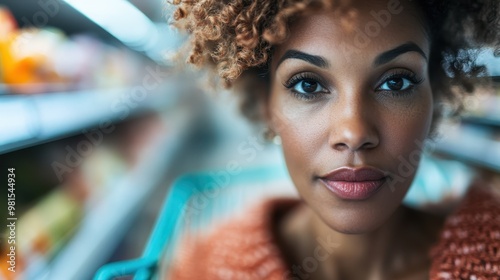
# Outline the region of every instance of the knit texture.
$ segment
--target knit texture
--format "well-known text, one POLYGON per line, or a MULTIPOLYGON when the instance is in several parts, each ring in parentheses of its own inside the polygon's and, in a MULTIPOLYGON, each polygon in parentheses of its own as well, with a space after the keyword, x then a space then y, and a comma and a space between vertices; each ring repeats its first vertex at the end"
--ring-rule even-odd
POLYGON ((277 208, 292 207, 300 202, 295 200, 283 199, 271 199, 246 211, 244 217, 237 217, 223 224, 205 238, 190 242, 194 238, 187 238, 178 251, 177 257, 171 269, 169 280, 277 280, 281 280, 286 270, 286 266, 272 231, 273 215, 277 208))
POLYGON ((431 251, 430 255, 433 262, 431 269, 431 280, 458 279, 477 280, 496 279, 500 279, 500 198, 495 194, 485 188, 474 187, 469 192, 465 199, 455 213, 448 218, 440 235, 439 242, 431 251))
MULTIPOLYGON (((289 207, 298 204, 298 201, 274 199, 265 202, 245 213, 245 217, 238 217, 220 226, 205 238, 199 238, 194 242, 184 242, 170 270, 168 280, 275 280, 294 279, 288 271, 284 258, 280 251, 272 233, 273 221, 272 213, 278 208, 289 207)), ((448 217, 441 232, 439 240, 430 252, 432 263, 430 273, 430 280, 459 279, 500 279, 500 217, 500 200, 492 192, 478 188, 471 188, 462 203, 453 214, 448 217)))

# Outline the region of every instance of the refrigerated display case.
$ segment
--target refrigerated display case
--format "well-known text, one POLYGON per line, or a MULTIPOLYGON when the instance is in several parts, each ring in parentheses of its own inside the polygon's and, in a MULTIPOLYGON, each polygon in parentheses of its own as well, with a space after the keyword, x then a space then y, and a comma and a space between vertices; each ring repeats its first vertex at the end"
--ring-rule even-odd
MULTIPOLYGON (((164 176, 175 164, 174 160, 184 145, 198 118, 205 119, 202 98, 196 85, 178 83, 178 79, 192 79, 176 72, 160 54, 181 40, 169 32, 162 13, 157 14, 159 1, 140 2, 141 8, 148 9, 160 22, 155 23, 127 1, 118 1, 157 30, 168 30, 152 49, 138 49, 131 46, 131 42, 123 42, 68 1, 0 1, 0 17, 2 21, 0 40, 0 157, 3 167, 15 168, 19 181, 16 187, 17 247, 17 270, 12 275, 5 265, 6 246, 2 241, 0 279, 87 279, 114 254, 152 195, 163 185, 164 176)), ((123 21, 118 12, 113 21, 123 21)))

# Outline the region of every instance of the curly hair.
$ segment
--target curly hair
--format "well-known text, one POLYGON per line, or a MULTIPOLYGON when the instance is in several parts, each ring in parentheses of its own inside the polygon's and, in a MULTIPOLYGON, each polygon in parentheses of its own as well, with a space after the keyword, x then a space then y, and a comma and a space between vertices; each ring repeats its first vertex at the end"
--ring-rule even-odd
MULTIPOLYGON (((288 26, 296 18, 333 4, 334 0, 265 0, 261 1, 241 0, 172 0, 177 7, 174 15, 175 25, 191 34, 191 51, 187 62, 200 66, 212 65, 227 88, 240 84, 249 77, 261 76, 268 82, 268 68, 273 46, 285 41, 289 34, 288 26)), ((418 0, 417 3, 425 14, 425 28, 431 41, 429 73, 432 89, 436 100, 456 101, 458 95, 472 92, 478 77, 485 76, 485 66, 475 64, 478 49, 485 46, 499 48, 494 54, 499 55, 500 45, 500 0, 418 0)), ((242 113, 251 119, 258 119, 262 117, 257 112, 258 105, 267 92, 253 90, 248 86, 242 86, 242 113)))

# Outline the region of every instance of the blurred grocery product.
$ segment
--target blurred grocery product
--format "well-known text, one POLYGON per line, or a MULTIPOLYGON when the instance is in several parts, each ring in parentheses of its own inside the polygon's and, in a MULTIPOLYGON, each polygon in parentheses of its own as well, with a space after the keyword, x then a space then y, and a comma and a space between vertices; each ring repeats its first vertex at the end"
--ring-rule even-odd
POLYGON ((0 78, 4 91, 14 93, 42 93, 56 91, 97 88, 101 89, 123 87, 135 83, 138 72, 144 62, 130 51, 123 48, 109 46, 92 37, 81 35, 68 38, 61 30, 51 27, 40 29, 34 27, 18 29, 13 17, 5 7, 0 9, 0 24, 3 28, 0 32, 0 78))

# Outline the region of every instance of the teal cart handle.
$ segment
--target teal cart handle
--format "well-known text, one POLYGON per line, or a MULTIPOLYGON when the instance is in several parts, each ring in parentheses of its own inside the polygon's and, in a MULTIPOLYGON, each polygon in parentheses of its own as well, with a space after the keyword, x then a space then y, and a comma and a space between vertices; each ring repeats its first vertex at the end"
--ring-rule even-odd
MULTIPOLYGON (((155 273, 157 266, 166 246, 173 238, 177 224, 183 213, 184 208, 192 195, 205 190, 210 186, 209 182, 213 182, 214 178, 211 172, 201 172, 184 175, 177 179, 173 184, 170 192, 148 242, 141 258, 107 264, 101 267, 94 276, 94 280, 111 280, 118 277, 134 275, 134 280, 148 280, 155 273)), ((269 166, 247 169, 234 176, 231 180, 231 183, 252 182, 265 181, 279 178, 283 178, 287 176, 287 172, 285 166, 269 166)))

